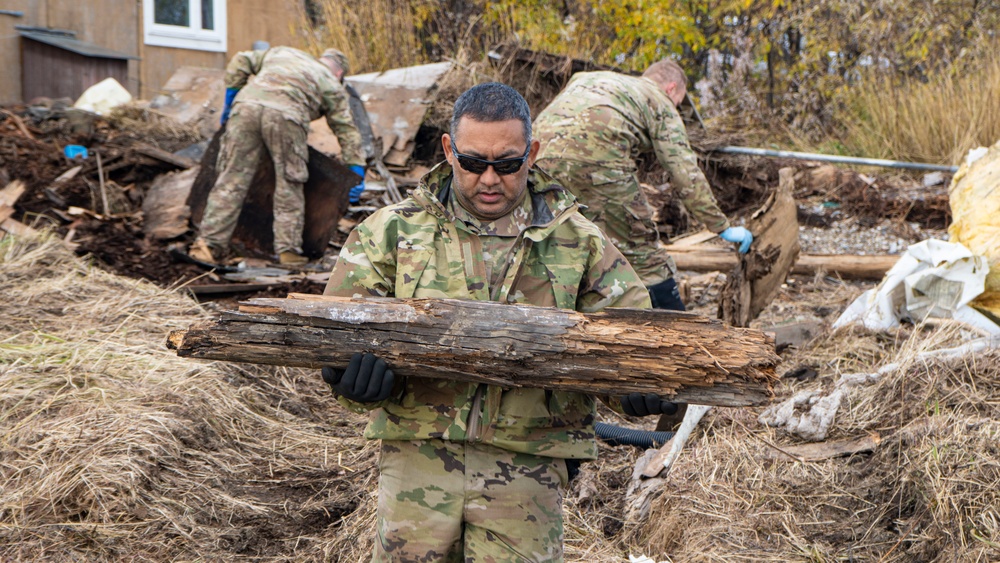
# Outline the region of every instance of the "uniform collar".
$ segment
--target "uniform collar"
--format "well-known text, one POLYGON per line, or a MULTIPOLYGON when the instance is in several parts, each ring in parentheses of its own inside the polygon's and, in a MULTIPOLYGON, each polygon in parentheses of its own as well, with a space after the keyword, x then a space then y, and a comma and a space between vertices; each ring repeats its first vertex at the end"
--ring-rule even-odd
POLYGON ((523 194, 522 202, 509 213, 504 216, 491 221, 485 221, 476 217, 459 202, 454 189, 449 190, 448 200, 444 202, 447 210, 452 213, 456 221, 464 225, 472 232, 478 235, 513 237, 517 236, 529 226, 532 215, 531 198, 528 193, 523 194))

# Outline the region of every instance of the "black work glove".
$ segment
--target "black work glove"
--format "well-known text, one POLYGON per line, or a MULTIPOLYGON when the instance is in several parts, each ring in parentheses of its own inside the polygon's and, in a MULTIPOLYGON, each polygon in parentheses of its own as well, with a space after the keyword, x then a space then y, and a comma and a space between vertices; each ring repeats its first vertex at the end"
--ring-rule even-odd
POLYGON ((388 398, 394 386, 395 378, 392 370, 387 368, 385 361, 370 353, 354 353, 347 368, 342 370, 329 367, 322 368, 323 379, 331 386, 333 392, 346 398, 358 402, 379 402, 388 398))
POLYGON ((624 412, 631 416, 643 416, 664 414, 671 415, 675 414, 678 408, 676 404, 662 399, 658 395, 651 393, 644 394, 635 392, 621 398, 621 404, 624 412))

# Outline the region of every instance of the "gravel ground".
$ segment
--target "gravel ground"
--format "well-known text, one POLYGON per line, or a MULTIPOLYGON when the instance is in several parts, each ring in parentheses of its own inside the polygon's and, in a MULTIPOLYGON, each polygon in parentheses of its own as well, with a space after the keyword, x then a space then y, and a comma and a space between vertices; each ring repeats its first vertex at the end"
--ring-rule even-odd
POLYGON ((855 218, 845 218, 825 228, 805 226, 799 226, 801 251, 808 254, 855 254, 859 255, 902 254, 909 245, 932 238, 948 240, 947 230, 925 228, 916 223, 909 223, 887 220, 870 227, 863 226, 855 218))

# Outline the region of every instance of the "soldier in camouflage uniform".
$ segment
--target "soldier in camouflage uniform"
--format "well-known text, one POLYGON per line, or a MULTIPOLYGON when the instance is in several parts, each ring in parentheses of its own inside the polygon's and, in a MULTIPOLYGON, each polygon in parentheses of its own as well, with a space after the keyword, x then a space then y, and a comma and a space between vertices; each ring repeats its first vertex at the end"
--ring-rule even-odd
MULTIPOLYGON (((531 139, 530 114, 525 100, 512 88, 492 82, 471 88, 456 101, 450 134, 442 136, 447 160, 430 171, 406 201, 378 210, 350 234, 326 288, 326 295, 413 298, 453 298, 547 306, 592 312, 608 307, 649 307, 649 298, 633 269, 597 227, 581 215, 574 197, 533 165, 539 144, 531 139)), ((579 393, 523 388, 513 389, 427 377, 396 378, 384 361, 369 353, 357 353, 345 369, 324 368, 323 375, 342 404, 355 411, 371 413, 365 437, 382 440, 376 545, 372 561, 446 561, 513 562, 562 560, 562 493, 575 460, 596 458, 594 397, 579 393)))
POLYGON ((289 46, 269 49, 239 52, 231 61, 226 70, 227 102, 222 121, 227 124, 218 158, 218 167, 221 171, 209 197, 199 229, 199 237, 189 251, 191 256, 207 262, 217 262, 227 249, 259 160, 269 154, 273 161, 275 170, 274 215, 273 227, 275 252, 283 264, 300 264, 308 261, 301 254, 305 204, 303 186, 308 178, 308 153, 307 138, 309 123, 323 114, 341 144, 343 160, 360 176, 364 174, 360 135, 352 120, 347 94, 341 82, 348 69, 346 56, 331 48, 318 59, 289 46))
POLYGON ((685 207, 710 230, 731 241, 738 234, 742 243, 750 233, 741 227, 732 228, 719 207, 689 145, 685 127, 676 109, 686 94, 686 78, 677 63, 665 59, 650 66, 641 78, 610 72, 577 73, 559 95, 536 118, 533 131, 542 145, 537 165, 549 172, 586 205, 583 214, 600 226, 627 258, 650 290, 654 307, 684 310, 673 277, 676 271, 673 260, 659 244, 659 234, 653 219, 653 211, 637 179, 636 157, 651 150, 670 176, 672 185, 685 207))

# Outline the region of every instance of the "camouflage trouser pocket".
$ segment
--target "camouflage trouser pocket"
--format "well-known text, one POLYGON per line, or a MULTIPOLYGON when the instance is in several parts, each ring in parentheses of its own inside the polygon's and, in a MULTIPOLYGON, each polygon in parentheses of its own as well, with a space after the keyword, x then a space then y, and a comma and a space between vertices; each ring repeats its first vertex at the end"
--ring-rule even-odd
MULTIPOLYGON (((298 183, 305 183, 308 179, 308 147, 305 134, 301 133, 297 135, 291 134, 283 135, 285 163, 284 172, 286 178, 289 182, 298 183)), ((296 124, 290 123, 287 129, 302 129, 296 124)))
POLYGON ((308 170, 307 166, 308 158, 307 131, 302 125, 287 117, 279 111, 268 108, 262 108, 261 124, 262 134, 275 166, 275 172, 289 182, 299 184, 305 183, 308 179, 308 170))

